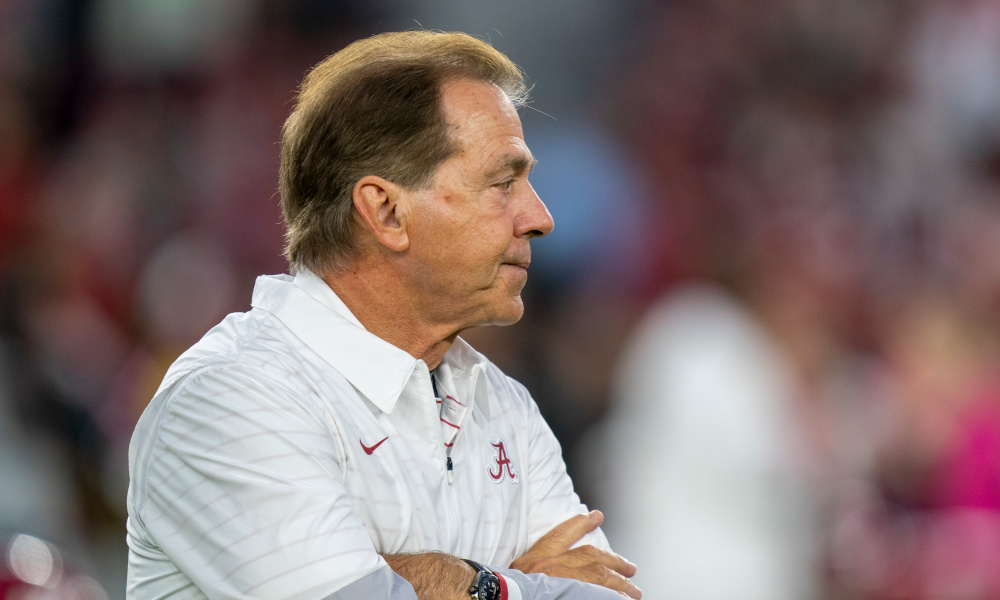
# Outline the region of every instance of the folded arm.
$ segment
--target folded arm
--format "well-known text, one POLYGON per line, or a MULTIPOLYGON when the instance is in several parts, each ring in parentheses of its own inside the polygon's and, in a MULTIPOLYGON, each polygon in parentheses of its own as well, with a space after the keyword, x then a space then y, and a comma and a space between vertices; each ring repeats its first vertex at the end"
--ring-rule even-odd
MULTIPOLYGON (((641 598, 641 591, 627 579, 636 573, 636 566, 614 553, 588 545, 573 548, 574 543, 601 525, 604 517, 598 510, 588 514, 576 516, 562 523, 540 539, 530 550, 511 564, 511 568, 494 570, 497 575, 505 579, 507 597, 543 600, 618 598, 620 594, 636 599, 641 598)), ((468 588, 476 573, 464 560, 447 554, 429 553, 382 555, 392 569, 412 586, 412 591, 419 600, 469 600, 468 588)), ((369 595, 356 597, 374 598, 383 597, 399 600, 411 598, 400 588, 399 595, 371 595, 375 590, 366 590, 369 595)), ((334 597, 338 600, 353 600, 355 595, 334 597)), ((381 581, 384 574, 373 574, 381 581)))
MULTIPOLYGON (((335 589, 328 597, 340 600, 431 600, 466 599, 475 574, 460 558, 438 553, 379 556, 344 486, 338 451, 306 403, 283 387, 243 368, 229 365, 200 371, 181 383, 137 431, 129 505, 130 597, 136 599, 158 597, 193 587, 209 598, 260 597, 316 597, 335 589)), ((631 567, 615 561, 608 552, 569 547, 597 527, 600 521, 586 516, 570 519, 569 532, 558 526, 512 566, 491 565, 506 580, 509 600, 618 599, 617 589, 626 589, 615 576, 606 574, 601 565, 626 577, 631 567), (517 568, 555 576, 521 573, 517 568)))

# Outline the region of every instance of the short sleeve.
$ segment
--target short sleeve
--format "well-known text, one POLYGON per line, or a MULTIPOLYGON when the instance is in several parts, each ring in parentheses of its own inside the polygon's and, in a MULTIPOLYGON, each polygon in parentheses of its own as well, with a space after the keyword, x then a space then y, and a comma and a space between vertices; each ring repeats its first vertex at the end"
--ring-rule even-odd
POLYGON ((279 384, 240 367, 224 366, 202 371, 179 383, 137 428, 131 464, 130 523, 161 550, 208 598, 280 597, 285 598, 322 598, 385 566, 356 512, 343 484, 341 452, 332 427, 323 413, 279 384))

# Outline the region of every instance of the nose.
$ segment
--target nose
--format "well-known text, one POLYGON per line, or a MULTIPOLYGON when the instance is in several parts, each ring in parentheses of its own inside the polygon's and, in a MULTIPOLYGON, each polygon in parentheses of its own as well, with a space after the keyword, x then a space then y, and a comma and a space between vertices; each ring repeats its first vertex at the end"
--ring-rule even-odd
POLYGON ((546 207, 531 185, 527 183, 520 211, 515 219, 515 236, 520 237, 526 237, 531 238, 544 236, 550 233, 554 226, 553 218, 546 207))

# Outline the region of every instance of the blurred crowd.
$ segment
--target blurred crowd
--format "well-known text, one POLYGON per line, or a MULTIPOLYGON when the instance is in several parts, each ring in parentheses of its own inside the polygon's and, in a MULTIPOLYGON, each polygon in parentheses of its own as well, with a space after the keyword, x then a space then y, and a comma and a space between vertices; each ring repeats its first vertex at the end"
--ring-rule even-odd
POLYGON ((558 436, 583 500, 606 511, 610 542, 640 567, 638 582, 650 599, 1000 599, 1000 2, 993 0, 806 0, 520 1, 509 7, 464 1, 180 0, 0 0, 0 537, 8 572, 19 556, 58 556, 89 578, 80 597, 124 597, 126 452, 133 426, 170 362, 227 312, 247 310, 255 276, 285 271, 277 194, 278 136, 300 79, 310 65, 362 35, 399 28, 459 29, 490 39, 526 70, 535 98, 523 115, 528 144, 540 161, 531 181, 555 217, 555 233, 535 242, 525 319, 516 326, 469 331, 465 338, 529 388, 558 436))
POLYGON ((669 3, 651 19, 632 68, 606 106, 650 184, 658 211, 654 256, 657 297, 625 349, 599 456, 607 463, 594 483, 611 514, 624 515, 608 534, 635 563, 659 568, 639 583, 654 598, 999 598, 1000 590, 1000 110, 1000 2, 901 2, 774 0, 760 3, 708 0, 669 3))

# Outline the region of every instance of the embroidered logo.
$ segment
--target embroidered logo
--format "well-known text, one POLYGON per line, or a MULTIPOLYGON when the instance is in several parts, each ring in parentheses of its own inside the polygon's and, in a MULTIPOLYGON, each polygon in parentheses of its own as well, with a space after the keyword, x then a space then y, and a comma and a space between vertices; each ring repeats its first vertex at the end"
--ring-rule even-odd
POLYGON ((387 436, 370 447, 366 446, 359 438, 359 442, 367 455, 371 455, 380 445, 388 439, 388 436, 387 436))
POLYGON ((494 483, 500 483, 505 477, 513 483, 519 483, 519 478, 512 467, 512 463, 506 451, 504 442, 500 439, 495 442, 491 441, 491 444, 496 451, 496 455, 488 471, 488 475, 494 483))

